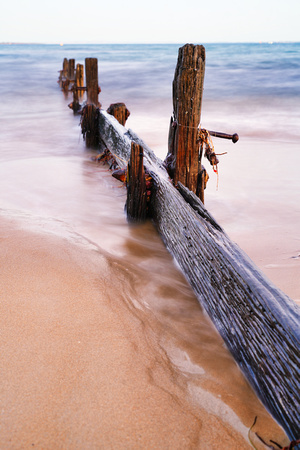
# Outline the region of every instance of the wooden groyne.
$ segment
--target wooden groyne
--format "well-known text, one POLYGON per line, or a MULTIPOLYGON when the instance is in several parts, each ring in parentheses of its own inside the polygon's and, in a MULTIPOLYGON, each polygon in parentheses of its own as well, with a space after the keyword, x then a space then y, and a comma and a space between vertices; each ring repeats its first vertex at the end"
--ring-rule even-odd
MULTIPOLYGON (((233 243, 222 228, 203 205, 205 184, 208 178, 201 162, 204 154, 216 171, 218 162, 209 138, 213 133, 199 128, 205 57, 204 47, 187 44, 179 52, 173 87, 173 103, 174 109, 170 125, 168 154, 165 161, 161 161, 145 143, 132 131, 127 129, 112 115, 93 104, 92 122, 96 129, 98 148, 111 158, 127 177, 127 211, 130 220, 141 221, 148 217, 153 221, 167 248, 176 260, 200 302, 207 312, 236 361, 264 404, 283 428, 292 441, 300 438, 300 354, 299 350, 300 334, 299 322, 300 314, 299 307, 286 295, 273 285, 237 245, 233 243), (189 97, 183 101, 179 100, 181 95, 189 97)), ((88 105, 83 108, 82 122, 85 136, 89 131, 84 118, 90 113, 88 105)), ((236 141, 236 134, 222 136, 236 141)))

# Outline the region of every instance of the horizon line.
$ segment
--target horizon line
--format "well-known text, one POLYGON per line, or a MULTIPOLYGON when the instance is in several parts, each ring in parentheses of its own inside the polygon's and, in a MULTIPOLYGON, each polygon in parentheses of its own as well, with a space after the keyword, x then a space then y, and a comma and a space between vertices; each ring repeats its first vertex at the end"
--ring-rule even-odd
MULTIPOLYGON (((40 42, 30 42, 8 41, 1 41, 0 45, 56 45, 60 46, 71 45, 186 45, 182 42, 96 42, 92 41, 86 42, 40 42)), ((284 40, 272 41, 262 40, 260 41, 207 41, 202 44, 271 44, 295 44, 300 43, 300 41, 294 41, 290 40, 282 41, 284 40)))

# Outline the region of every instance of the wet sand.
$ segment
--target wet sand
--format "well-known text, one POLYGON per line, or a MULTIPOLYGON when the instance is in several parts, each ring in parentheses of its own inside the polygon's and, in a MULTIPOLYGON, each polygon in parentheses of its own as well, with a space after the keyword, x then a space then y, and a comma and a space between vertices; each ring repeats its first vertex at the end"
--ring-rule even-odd
MULTIPOLYGON (((198 363, 193 345, 189 343, 189 331, 182 320, 177 323, 175 315, 138 305, 131 301, 131 289, 137 281, 136 274, 119 260, 109 257, 96 246, 77 239, 76 243, 68 236, 60 238, 37 226, 34 231, 22 223, 6 217, 0 221, 1 297, 1 395, 0 448, 81 449, 101 448, 238 449, 251 448, 247 435, 256 412, 261 423, 256 430, 262 436, 282 443, 288 443, 285 435, 260 404, 232 361, 229 356, 214 358, 210 351, 202 353, 202 368, 198 363), (238 380, 232 391, 227 389, 234 379, 238 380), (175 345, 177 340, 185 343, 185 348, 175 345)), ((211 326, 207 325, 207 340, 211 339, 211 326)), ((187 304, 187 310, 180 313, 187 318, 189 310, 187 304)), ((222 341, 217 339, 216 347, 222 346, 222 341)), ((191 293, 191 305, 195 303, 191 293)), ((257 448, 262 448, 257 441, 257 448)))

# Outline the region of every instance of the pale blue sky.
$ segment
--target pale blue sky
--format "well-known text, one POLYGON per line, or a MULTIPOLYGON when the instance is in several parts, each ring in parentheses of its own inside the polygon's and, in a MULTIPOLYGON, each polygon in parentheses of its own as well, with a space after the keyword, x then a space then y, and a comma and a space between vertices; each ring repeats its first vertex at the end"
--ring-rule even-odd
POLYGON ((147 0, 49 0, 45 2, 38 0, 5 0, 1 6, 0 29, 0 42, 81 43, 126 43, 137 42, 172 43, 241 42, 300 41, 300 0, 147 0))

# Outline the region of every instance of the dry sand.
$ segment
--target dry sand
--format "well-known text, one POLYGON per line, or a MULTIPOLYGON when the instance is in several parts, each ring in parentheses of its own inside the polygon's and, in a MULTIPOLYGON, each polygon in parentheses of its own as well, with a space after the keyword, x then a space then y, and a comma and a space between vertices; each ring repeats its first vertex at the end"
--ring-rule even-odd
MULTIPOLYGON (((184 381, 184 375, 171 362, 165 350, 161 347, 156 330, 158 325, 154 316, 138 314, 132 304, 124 301, 122 294, 126 270, 97 250, 74 244, 65 238, 26 229, 6 217, 0 221, 1 299, 0 328, 1 332, 1 372, 0 395, 1 402, 0 449, 91 449, 95 448, 118 449, 158 448, 163 449, 246 449, 251 447, 247 439, 247 429, 237 417, 236 424, 223 416, 230 415, 230 408, 218 414, 210 406, 213 401, 213 394, 203 388, 191 390, 184 381)), ((268 417, 266 425, 282 443, 287 442, 280 428, 268 417)))

